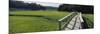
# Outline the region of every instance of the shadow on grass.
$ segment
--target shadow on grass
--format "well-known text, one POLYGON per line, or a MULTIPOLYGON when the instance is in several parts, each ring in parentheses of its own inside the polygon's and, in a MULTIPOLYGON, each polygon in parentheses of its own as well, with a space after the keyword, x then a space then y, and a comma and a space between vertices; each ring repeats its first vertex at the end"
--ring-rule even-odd
POLYGON ((81 27, 82 25, 82 29, 87 29, 94 28, 94 26, 93 22, 88 19, 89 18, 83 17, 82 17, 84 21, 85 22, 80 23, 82 24, 81 27), (87 22, 87 20, 88 20, 88 21, 87 22), (90 23, 90 24, 89 25, 89 23, 90 23))

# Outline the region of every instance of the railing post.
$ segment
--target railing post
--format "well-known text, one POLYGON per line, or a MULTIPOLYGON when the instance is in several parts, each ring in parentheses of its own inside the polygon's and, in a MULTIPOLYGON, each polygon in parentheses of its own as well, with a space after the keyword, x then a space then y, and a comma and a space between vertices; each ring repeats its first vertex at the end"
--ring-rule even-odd
POLYGON ((58 22, 59 28, 60 31, 61 29, 61 21, 58 22))

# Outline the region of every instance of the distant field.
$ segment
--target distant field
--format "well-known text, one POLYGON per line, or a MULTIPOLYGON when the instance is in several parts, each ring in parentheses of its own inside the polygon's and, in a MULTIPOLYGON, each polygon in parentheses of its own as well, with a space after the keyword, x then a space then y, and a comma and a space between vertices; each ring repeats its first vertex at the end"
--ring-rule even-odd
POLYGON ((68 12, 64 12, 52 11, 18 11, 14 12, 10 12, 10 14, 15 15, 33 15, 34 16, 35 15, 42 16, 54 19, 59 19, 69 14, 68 12))
POLYGON ((84 16, 86 21, 89 28, 92 28, 94 25, 93 26, 94 22, 94 15, 92 14, 83 14, 83 16, 84 16))
POLYGON ((59 27, 58 23, 57 19, 58 20, 65 16, 69 14, 68 12, 64 12, 52 11, 12 11, 14 12, 10 12, 10 16, 11 14, 10 19, 10 24, 9 22, 10 28, 10 33, 15 33, 28 32, 34 32, 47 31, 51 31, 58 30, 58 25, 59 27), (26 15, 32 15, 30 16, 25 16, 26 15), (22 16, 23 14, 24 16, 22 16))

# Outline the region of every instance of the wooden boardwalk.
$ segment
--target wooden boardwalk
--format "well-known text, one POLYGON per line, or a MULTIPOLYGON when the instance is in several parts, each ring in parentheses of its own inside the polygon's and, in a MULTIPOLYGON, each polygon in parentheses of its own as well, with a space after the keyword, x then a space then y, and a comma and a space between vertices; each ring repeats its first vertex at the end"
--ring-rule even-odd
POLYGON ((73 30, 82 29, 81 23, 84 22, 82 18, 81 13, 77 13, 79 14, 74 17, 73 18, 66 27, 65 30, 73 30))
MULTIPOLYGON (((82 29, 81 23, 83 23, 84 22, 82 18, 81 13, 78 13, 78 15, 74 16, 70 22, 68 24, 64 30, 77 30, 82 29)), ((33 34, 35 32, 30 32, 32 33, 15 33, 18 34, 33 34)))

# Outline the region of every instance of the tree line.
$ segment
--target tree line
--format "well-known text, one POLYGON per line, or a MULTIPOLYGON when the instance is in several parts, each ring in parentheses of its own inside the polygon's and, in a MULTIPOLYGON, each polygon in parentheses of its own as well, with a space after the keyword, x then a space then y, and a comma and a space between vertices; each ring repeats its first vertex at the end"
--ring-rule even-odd
POLYGON ((93 8, 95 7, 91 5, 81 5, 69 4, 62 4, 58 7, 45 6, 39 5, 41 4, 31 3, 25 3, 22 1, 14 1, 10 0, 9 3, 9 8, 22 9, 37 10, 43 10, 50 9, 54 10, 52 9, 57 10, 58 8, 58 11, 63 11, 67 12, 65 11, 69 12, 67 11, 71 12, 75 11, 74 12, 76 11, 84 13, 88 13, 93 14, 94 12, 93 8))
POLYGON ((19 9, 23 9, 36 10, 44 10, 47 9, 43 6, 39 4, 33 3, 25 3, 22 1, 14 1, 10 0, 9 3, 9 8, 14 8, 19 9))
POLYGON ((61 4, 58 9, 58 11, 64 11, 75 12, 76 11, 84 13, 88 13, 93 14, 94 12, 93 8, 95 8, 91 5, 80 5, 68 4, 61 4))

